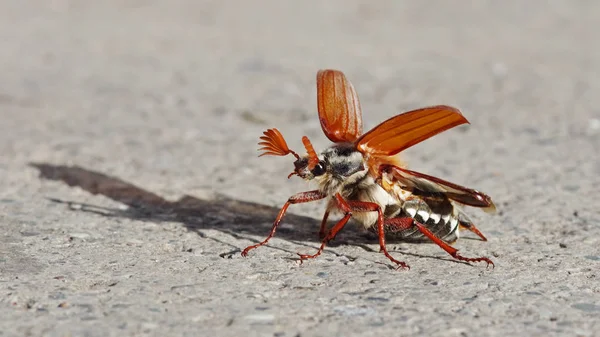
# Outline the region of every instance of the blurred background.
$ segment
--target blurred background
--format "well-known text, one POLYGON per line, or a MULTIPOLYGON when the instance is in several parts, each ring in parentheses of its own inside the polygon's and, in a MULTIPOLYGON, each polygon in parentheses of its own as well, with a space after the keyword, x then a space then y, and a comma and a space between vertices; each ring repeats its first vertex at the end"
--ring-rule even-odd
MULTIPOLYGON (((598 287, 589 283, 597 269, 600 183, 600 95, 600 51, 597 28, 600 17, 600 3, 593 1, 270 1, 116 0, 98 1, 0 1, 0 203, 4 236, 0 268, 6 280, 6 324, 20 322, 20 331, 41 331, 60 316, 71 322, 107 311, 108 319, 81 325, 112 329, 123 316, 136 322, 120 330, 132 333, 159 321, 164 333, 196 328, 188 313, 210 330, 233 325, 232 331, 248 332, 247 323, 227 323, 261 302, 272 306, 276 324, 258 327, 255 333, 279 331, 349 333, 378 328, 372 331, 458 335, 471 331, 451 322, 475 315, 483 318, 479 326, 491 326, 504 335, 516 332, 544 333, 577 327, 580 335, 591 335, 597 319, 583 319, 599 311, 598 287), (290 275, 293 253, 313 248, 293 245, 295 232, 303 240, 316 233, 323 204, 297 206, 292 213, 309 217, 294 220, 283 239, 272 242, 286 250, 260 249, 247 260, 221 253, 241 248, 265 236, 278 207, 292 194, 310 188, 298 179, 285 179, 293 167, 291 158, 257 158, 258 138, 266 128, 278 127, 292 148, 301 152, 301 136, 308 135, 318 151, 329 145, 317 119, 315 74, 322 68, 341 69, 355 86, 362 104, 365 130, 400 112, 438 103, 458 106, 472 124, 450 130, 404 152, 410 168, 483 191, 494 198, 501 213, 493 217, 475 211, 473 217, 492 242, 461 241, 470 253, 493 256, 498 266, 491 277, 475 269, 433 259, 406 256, 414 271, 400 275, 376 268, 384 282, 379 291, 392 302, 375 304, 350 294, 348 302, 367 311, 357 313, 327 297, 344 292, 337 277, 351 279, 353 289, 360 289, 378 255, 347 244, 334 248, 371 259, 352 268, 335 264, 336 254, 290 275), (138 186, 160 202, 180 200, 185 194, 207 202, 223 194, 231 204, 214 202, 192 235, 178 221, 149 219, 138 216, 110 217, 72 211, 47 199, 54 198, 125 210, 122 200, 99 193, 97 180, 85 187, 62 176, 64 183, 43 181, 31 164, 78 166, 138 186), (54 286, 48 280, 64 274, 80 281, 65 285, 66 302, 77 303, 85 293, 117 279, 123 289, 110 288, 134 306, 115 310, 117 298, 91 297, 91 312, 73 309, 69 314, 55 313, 59 301, 48 297, 54 286), (171 317, 145 311, 159 295, 143 285, 150 279, 166 288, 191 279, 201 283, 181 303, 169 297, 157 307, 170 309, 171 317), (284 301, 256 300, 245 293, 270 294, 258 280, 294 285, 299 279, 322 284, 329 290, 305 296, 291 290, 284 301), (491 299, 443 317, 433 311, 447 312, 468 296, 491 299), (40 306, 51 312, 28 324, 9 302, 29 312, 40 306), (189 268, 213 265, 215 258, 222 263, 208 276, 189 276, 189 268), (321 312, 325 319, 300 307, 322 300, 321 312), (316 270, 332 265, 331 279, 321 282, 316 270), (128 272, 109 263, 115 259, 138 265, 128 272), (557 269, 578 275, 568 281, 555 279, 557 269), (394 322, 393 306, 403 309, 400 328, 394 322), (534 288, 545 296, 529 300, 524 293, 534 288), (64 243, 65 237, 82 237, 80 243, 64 243), (429 271, 428 278, 446 287, 436 287, 421 277, 429 271), (404 288, 412 282, 428 292, 404 288), (195 253, 180 257, 181 246, 195 253), (244 291, 237 287, 238 280, 246 280, 244 291), (443 290, 460 288, 464 295, 443 290), (181 274, 171 271, 181 262, 181 274), (138 262, 151 255, 155 262, 138 262), (489 303, 511 303, 498 308, 489 303), (572 284, 565 290, 556 284, 572 284), (261 217, 251 211, 260 207, 261 217)), ((408 245, 401 248, 424 255, 444 254, 435 247, 408 245)), ((248 321, 266 319, 258 313, 248 321)), ((121 183, 108 179, 113 188, 121 183)))
MULTIPOLYGON (((253 144, 263 129, 277 126, 297 149, 301 135, 308 134, 320 149, 328 144, 321 132, 316 117, 315 73, 323 67, 343 70, 356 87, 363 106, 366 129, 401 111, 434 104, 458 105, 473 125, 466 130, 470 137, 435 151, 447 141, 456 139, 456 131, 427 142, 417 150, 422 156, 431 157, 471 145, 457 160, 474 168, 468 175, 474 180, 491 172, 480 172, 482 157, 500 172, 514 166, 489 152, 524 159, 529 173, 561 160, 570 148, 552 147, 562 139, 576 137, 598 129, 598 99, 596 95, 600 48, 596 48, 594 24, 600 8, 592 1, 563 2, 559 1, 471 1, 458 4, 441 1, 383 1, 376 4, 362 1, 261 1, 255 2, 233 1, 53 1, 29 2, 2 2, 0 64, 4 146, 3 152, 15 155, 28 137, 37 142, 30 159, 48 160, 60 154, 97 166, 107 162, 96 151, 106 146, 105 139, 118 143, 110 152, 124 162, 121 169, 141 174, 166 170, 178 176, 198 175, 193 179, 201 182, 206 175, 223 180, 219 188, 232 191, 244 188, 258 166, 264 174, 281 173, 277 159, 255 160, 253 144), (527 150, 537 142, 544 142, 538 151, 527 150)), ((158 180, 155 188, 166 188, 158 180)))

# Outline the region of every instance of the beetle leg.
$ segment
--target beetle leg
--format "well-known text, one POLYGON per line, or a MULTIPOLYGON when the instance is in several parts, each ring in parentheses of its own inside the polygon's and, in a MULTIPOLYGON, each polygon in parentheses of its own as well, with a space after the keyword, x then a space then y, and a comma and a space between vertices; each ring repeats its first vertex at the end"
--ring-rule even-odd
POLYGON ((428 229, 422 224, 416 221, 414 221, 415 226, 426 236, 443 249, 449 254, 453 257, 458 260, 469 262, 486 262, 488 267, 491 264, 494 268, 494 264, 489 258, 485 257, 472 258, 464 257, 458 254, 458 250, 442 240, 436 236, 428 229))
POLYGON ((378 219, 377 223, 378 227, 380 247, 385 256, 401 268, 411 268, 405 263, 394 259, 389 253, 385 245, 384 222, 383 213, 380 206, 376 203, 357 201, 346 201, 338 192, 335 196, 339 209, 344 213, 344 217, 331 229, 323 240, 321 245, 317 252, 313 255, 299 254, 301 261, 307 259, 316 257, 320 255, 328 242, 332 240, 337 234, 346 224, 352 216, 352 212, 361 212, 378 211, 378 219))
POLYGON ((266 244, 274 235, 289 206, 292 204, 304 203, 322 199, 326 197, 318 190, 311 191, 299 193, 289 198, 288 200, 281 209, 277 217, 269 234, 265 240, 257 244, 246 247, 242 252, 241 255, 245 257, 248 253, 251 250, 266 244))
POLYGON ((325 212, 325 213, 322 220, 319 232, 319 237, 322 239, 324 239, 326 235, 327 223, 328 217, 330 213, 330 211, 328 208, 325 212))

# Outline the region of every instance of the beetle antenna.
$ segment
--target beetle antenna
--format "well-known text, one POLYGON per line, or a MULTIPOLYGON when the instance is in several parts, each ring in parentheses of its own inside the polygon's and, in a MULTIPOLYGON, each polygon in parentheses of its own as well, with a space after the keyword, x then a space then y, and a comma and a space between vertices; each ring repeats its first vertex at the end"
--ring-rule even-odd
POLYGON ((289 149, 285 140, 281 133, 275 128, 266 130, 260 138, 262 141, 257 144, 261 146, 258 151, 264 151, 259 157, 266 155, 283 156, 290 154, 294 155, 298 159, 300 158, 297 153, 289 149))

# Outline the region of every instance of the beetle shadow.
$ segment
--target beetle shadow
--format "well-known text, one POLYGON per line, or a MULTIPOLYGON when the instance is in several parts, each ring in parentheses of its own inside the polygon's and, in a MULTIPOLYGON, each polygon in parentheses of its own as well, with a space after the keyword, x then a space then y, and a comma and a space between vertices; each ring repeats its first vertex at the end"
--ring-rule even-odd
MULTIPOLYGON (((29 163, 38 170, 40 178, 48 180, 61 181, 72 187, 78 187, 94 195, 101 195, 128 206, 111 208, 73 201, 69 201, 53 198, 47 198, 54 202, 65 204, 72 210, 93 213, 108 217, 120 217, 144 221, 163 222, 179 222, 188 229, 205 238, 204 229, 215 229, 229 234, 237 239, 243 239, 258 242, 246 235, 255 235, 262 239, 268 234, 280 209, 252 202, 238 200, 218 194, 213 200, 206 200, 186 195, 175 201, 169 201, 154 193, 118 178, 78 166, 53 165, 46 163, 29 163)), ((276 237, 288 240, 298 244, 312 247, 315 245, 305 244, 297 241, 320 242, 318 231, 319 220, 311 217, 301 216, 288 212, 277 230, 276 237)), ((349 240, 367 243, 369 239, 354 231, 345 231, 338 243, 330 246, 336 246, 349 240)), ((240 248, 233 245, 216 240, 235 249, 232 253, 240 248)))
MULTIPOLYGON (((213 237, 209 237, 201 230, 214 229, 226 233, 237 239, 245 239, 258 244, 258 240, 246 236, 255 235, 262 240, 269 232, 280 209, 252 202, 237 200, 220 194, 212 200, 205 200, 186 195, 175 201, 169 201, 154 193, 118 178, 77 166, 56 165, 45 163, 30 163, 29 165, 38 169, 40 178, 48 180, 61 181, 72 187, 78 187, 94 195, 101 195, 123 204, 128 207, 106 207, 74 201, 70 201, 53 198, 47 198, 53 202, 64 204, 74 211, 82 211, 108 217, 119 217, 144 221, 161 222, 179 222, 189 230, 204 238, 211 239, 231 248, 230 252, 220 253, 221 258, 242 251, 239 247, 213 237)), ((321 243, 317 232, 320 220, 311 217, 301 216, 288 212, 282 224, 278 227, 276 237, 312 248, 317 246, 303 242, 321 243)), ((372 233, 353 230, 345 230, 333 241, 328 244, 328 249, 343 245, 356 245, 368 251, 376 252, 366 245, 378 242, 372 233)), ((395 251, 400 254, 431 258, 458 263, 464 262, 441 257, 420 255, 401 251, 395 251)), ((270 248, 295 254, 289 250, 270 245, 270 248)), ((407 242, 400 240, 388 239, 389 244, 407 242)))

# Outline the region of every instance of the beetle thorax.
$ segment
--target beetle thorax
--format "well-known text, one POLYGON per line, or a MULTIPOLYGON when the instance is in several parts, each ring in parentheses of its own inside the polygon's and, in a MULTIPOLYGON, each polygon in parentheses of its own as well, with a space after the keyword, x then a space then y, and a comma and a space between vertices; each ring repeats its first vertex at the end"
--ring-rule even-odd
POLYGON ((319 156, 320 161, 325 170, 325 173, 315 178, 317 179, 321 191, 329 196, 342 191, 348 186, 355 184, 364 178, 368 172, 363 156, 360 152, 356 150, 353 144, 347 144, 343 143, 333 145, 322 152, 319 156))

